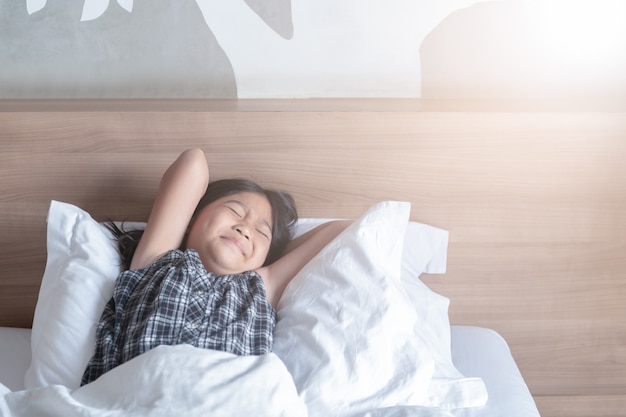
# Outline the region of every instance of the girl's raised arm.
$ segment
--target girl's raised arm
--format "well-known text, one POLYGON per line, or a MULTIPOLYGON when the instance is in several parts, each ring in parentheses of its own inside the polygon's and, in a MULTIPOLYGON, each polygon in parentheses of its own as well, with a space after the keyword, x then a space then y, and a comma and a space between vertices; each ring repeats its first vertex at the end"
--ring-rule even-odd
POLYGON ((170 250, 180 247, 194 211, 199 201, 206 191, 209 180, 208 166, 204 152, 200 149, 190 149, 185 151, 171 164, 162 177, 157 195, 144 233, 133 256, 130 269, 140 269, 148 266, 170 250))

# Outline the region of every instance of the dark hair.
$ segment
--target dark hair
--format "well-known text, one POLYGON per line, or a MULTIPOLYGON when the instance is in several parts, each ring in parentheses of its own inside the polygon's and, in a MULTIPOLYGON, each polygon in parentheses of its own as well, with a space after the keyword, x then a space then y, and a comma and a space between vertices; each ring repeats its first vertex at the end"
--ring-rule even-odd
MULTIPOLYGON (((298 218, 295 202, 291 195, 287 192, 263 188, 253 181, 242 179, 225 179, 210 183, 205 194, 199 202, 193 214, 190 225, 194 222, 197 215, 202 209, 211 203, 223 197, 243 192, 249 192, 264 195, 269 201, 272 211, 272 241, 264 265, 271 264, 280 258, 292 236, 293 228, 298 218)), ((111 222, 107 225, 116 238, 122 259, 122 265, 124 269, 129 269, 136 248, 140 239, 143 234, 143 230, 126 230, 111 222)), ((186 242, 183 241, 183 248, 186 242)))

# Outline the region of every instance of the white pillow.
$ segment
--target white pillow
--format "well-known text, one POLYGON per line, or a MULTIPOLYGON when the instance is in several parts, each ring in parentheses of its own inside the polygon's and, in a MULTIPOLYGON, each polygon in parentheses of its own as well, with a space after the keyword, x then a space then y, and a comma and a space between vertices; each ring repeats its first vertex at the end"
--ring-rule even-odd
POLYGON ((283 360, 293 376, 300 395, 307 405, 311 417, 343 416, 348 412, 357 414, 378 408, 399 405, 420 405, 426 402, 435 365, 433 357, 419 336, 413 332, 419 318, 399 288, 404 235, 407 226, 410 207, 409 203, 385 202, 373 207, 325 248, 301 270, 287 287, 278 305, 278 319, 274 334, 274 352, 283 360))
POLYGON ((418 281, 417 279, 422 273, 433 274, 445 274, 447 266, 447 252, 449 235, 448 231, 424 224, 411 221, 407 226, 404 243, 402 266, 402 276, 412 280, 418 281))
MULTIPOLYGON (((454 366, 451 355, 451 345, 450 326, 448 313, 449 299, 433 291, 418 278, 422 273, 435 274, 445 274, 447 265, 447 252, 449 233, 445 230, 410 220, 406 229, 402 259, 401 285, 405 298, 405 302, 411 305, 420 319, 416 323, 414 330, 415 334, 421 335, 424 345, 433 356, 435 363, 435 369, 429 389, 427 404, 432 407, 459 408, 482 405, 486 402, 487 394, 483 381, 479 378, 465 378, 454 366)), ((296 235, 301 234, 331 219, 321 219, 309 218, 299 220, 296 235)))
MULTIPOLYGON (((361 412, 391 405, 422 405, 430 407, 457 408, 484 405, 487 399, 486 389, 481 378, 465 378, 453 365, 450 346, 449 300, 429 289, 418 277, 422 272, 444 273, 446 269, 448 231, 409 221, 405 233, 400 226, 406 222, 406 203, 386 203, 374 207, 315 258, 290 284, 279 305, 279 319, 275 333, 275 352, 282 357, 293 374, 301 395, 308 404, 312 415, 342 415, 341 407, 352 412, 361 412), (397 268, 399 236, 405 235, 400 272, 397 268), (425 393, 422 378, 427 375, 432 360, 434 368, 425 393), (369 373, 378 375, 372 384, 372 377, 353 377, 369 373), (379 342, 381 338, 392 341, 391 345, 379 342), (347 324, 341 319, 346 316, 352 316, 347 324)), ((316 225, 314 220, 307 220, 299 232, 305 231, 316 225)))
POLYGON ((446 273, 448 237, 447 231, 416 222, 409 222, 405 236, 401 276, 402 280, 402 287, 408 303, 412 305, 420 319, 414 329, 415 334, 420 334, 428 351, 432 353, 435 361, 435 369, 429 389, 428 399, 425 406, 450 409, 480 406, 487 402, 487 390, 481 378, 466 378, 457 370, 452 361, 450 325, 448 313, 449 299, 433 291, 417 277, 422 273, 437 274, 446 273))
POLYGON ((110 299, 115 281, 120 269, 120 257, 113 237, 108 230, 90 217, 88 213, 70 204, 52 201, 47 220, 47 238, 48 256, 36 306, 31 335, 32 362, 25 376, 25 389, 57 384, 77 389, 88 361, 94 352, 95 328, 106 303, 110 299))
MULTIPOLYGON (((423 273, 432 274, 445 274, 447 266, 447 251, 449 235, 448 231, 418 222, 410 221, 406 229, 404 240, 404 245, 402 259, 402 274, 410 279, 415 279, 423 273)), ((324 223, 335 219, 325 218, 300 218, 297 223, 295 233, 296 237, 324 223)))

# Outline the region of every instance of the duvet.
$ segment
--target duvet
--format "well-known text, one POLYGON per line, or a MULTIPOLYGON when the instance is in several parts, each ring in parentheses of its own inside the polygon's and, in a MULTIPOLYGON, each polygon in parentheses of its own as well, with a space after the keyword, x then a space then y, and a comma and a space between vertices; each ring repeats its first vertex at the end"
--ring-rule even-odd
MULTIPOLYGON (((307 417, 307 407, 299 397, 290 374, 280 359, 274 354, 259 356, 236 356, 228 353, 201 349, 186 345, 173 346, 160 346, 116 368, 92 383, 74 390, 60 385, 54 385, 22 391, 11 392, 1 384, 0 415, 4 417, 27 417, 50 416, 68 417, 167 416, 190 416, 237 417, 264 416, 307 417)), ((364 417, 445 416, 451 415, 444 410, 424 407, 392 407, 359 414, 364 417)))
POLYGON ((5 392, 0 403, 0 414, 4 417, 62 416, 66 417, 79 416, 107 417, 120 416, 251 416, 255 415, 295 417, 306 416, 306 407, 298 397, 292 378, 281 361, 273 354, 261 356, 236 356, 228 353, 201 349, 186 345, 160 346, 110 371, 92 383, 73 390, 60 385, 56 385, 16 392, 5 392))

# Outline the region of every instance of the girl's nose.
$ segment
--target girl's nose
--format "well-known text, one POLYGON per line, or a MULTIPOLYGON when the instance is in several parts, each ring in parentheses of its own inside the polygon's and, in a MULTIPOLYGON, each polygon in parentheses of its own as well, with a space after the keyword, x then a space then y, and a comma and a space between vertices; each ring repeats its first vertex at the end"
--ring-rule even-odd
POLYGON ((240 226, 236 226, 235 230, 246 239, 249 240, 250 236, 249 231, 245 226, 239 225, 240 226))

